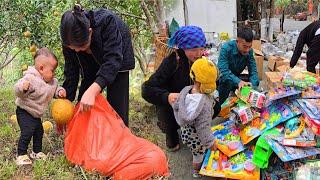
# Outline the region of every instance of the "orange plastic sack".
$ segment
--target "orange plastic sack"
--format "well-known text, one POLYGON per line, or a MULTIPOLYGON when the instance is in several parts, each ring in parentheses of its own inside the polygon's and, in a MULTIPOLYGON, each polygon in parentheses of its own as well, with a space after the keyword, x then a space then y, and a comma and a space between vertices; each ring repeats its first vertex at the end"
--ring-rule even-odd
POLYGON ((76 106, 75 111, 76 112, 72 120, 67 125, 64 148, 67 159, 73 163, 82 166, 86 169, 92 171, 96 171, 106 176, 113 176, 114 179, 146 179, 156 175, 165 176, 169 175, 167 161, 164 153, 159 147, 144 139, 134 136, 124 124, 122 120, 102 95, 98 95, 95 101, 94 107, 89 112, 79 112, 79 105, 76 106))

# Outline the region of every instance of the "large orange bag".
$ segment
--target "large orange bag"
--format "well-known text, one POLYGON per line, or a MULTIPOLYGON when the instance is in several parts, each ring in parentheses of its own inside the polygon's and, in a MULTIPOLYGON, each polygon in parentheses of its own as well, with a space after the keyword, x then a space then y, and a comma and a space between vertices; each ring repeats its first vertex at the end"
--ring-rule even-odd
POLYGON ((82 166, 86 169, 92 171, 96 171, 106 176, 113 176, 114 179, 146 179, 157 175, 164 176, 168 176, 168 165, 166 157, 164 153, 159 147, 144 139, 134 136, 124 124, 122 120, 102 95, 98 95, 95 100, 95 104, 91 110, 87 112, 79 112, 79 103, 75 109, 75 114, 71 121, 67 125, 64 148, 65 154, 68 160, 73 163, 82 166))

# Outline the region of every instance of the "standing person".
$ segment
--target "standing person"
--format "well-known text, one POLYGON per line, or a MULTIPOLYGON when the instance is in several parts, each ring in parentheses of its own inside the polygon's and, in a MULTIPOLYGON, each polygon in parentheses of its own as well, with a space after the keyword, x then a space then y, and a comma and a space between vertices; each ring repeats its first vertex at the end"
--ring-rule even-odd
POLYGON ((20 129, 20 137, 18 143, 18 156, 16 160, 16 165, 24 165, 32 163, 27 154, 28 145, 33 137, 33 150, 30 156, 33 159, 45 159, 47 155, 42 152, 42 141, 44 130, 41 121, 43 114, 48 107, 49 103, 54 96, 62 98, 66 96, 66 92, 62 87, 58 87, 57 81, 54 77, 58 62, 56 57, 48 48, 41 48, 36 53, 34 57, 34 66, 30 66, 24 73, 23 78, 19 79, 15 86, 15 91, 16 99, 15 103, 17 107, 16 111, 17 119, 20 129))
POLYGON ((212 94, 216 89, 216 81, 219 75, 219 71, 215 65, 205 57, 197 60, 191 65, 190 76, 194 83, 193 85, 184 87, 179 95, 178 99, 176 101, 172 106, 177 123, 181 126, 181 136, 183 143, 188 146, 192 153, 192 162, 193 170, 192 174, 194 178, 201 177, 199 173, 206 149, 215 149, 214 137, 211 130, 212 115, 214 114, 214 106, 216 102, 212 94))
POLYGON ((241 89, 241 87, 249 85, 256 87, 259 85, 259 81, 258 76, 256 64, 253 54, 252 46, 253 36, 252 30, 246 27, 238 30, 237 40, 232 40, 228 42, 223 45, 220 51, 218 63, 218 67, 221 73, 219 81, 218 89, 219 93, 219 101, 222 105, 228 97, 230 92, 236 89, 241 89), (249 76, 244 76, 240 75, 241 73, 248 66, 249 76))
MULTIPOLYGON (((193 81, 190 79, 189 74, 192 63, 203 55, 206 42, 205 36, 201 28, 194 26, 183 26, 169 39, 169 46, 178 48, 163 60, 156 72, 142 85, 142 97, 149 102, 156 105, 156 108, 159 128, 166 134, 166 146, 171 151, 176 151, 180 148, 178 131, 179 127, 176 121, 171 105, 175 102, 178 97, 181 90, 186 86, 192 85, 193 81)), ((219 108, 219 106, 215 106, 215 108, 219 108)), ((218 113, 220 110, 214 111, 218 113)))
POLYGON ((291 59, 290 63, 290 67, 293 68, 297 63, 303 50, 304 45, 307 44, 308 48, 307 55, 307 61, 306 59, 307 67, 307 71, 314 73, 316 73, 315 67, 320 61, 320 22, 319 20, 312 23, 302 30, 299 35, 295 48, 294 53, 291 59))
POLYGON ((65 61, 64 71, 65 79, 63 86, 67 92, 67 98, 72 101, 75 99, 80 73, 82 78, 78 96, 81 111, 88 111, 93 106, 96 96, 106 87, 107 99, 111 105, 119 115, 128 127, 129 89, 129 70, 134 69, 135 63, 130 32, 127 26, 122 20, 107 9, 102 9, 86 11, 77 3, 72 11, 66 11, 61 18, 60 32, 62 40, 63 50, 65 61))

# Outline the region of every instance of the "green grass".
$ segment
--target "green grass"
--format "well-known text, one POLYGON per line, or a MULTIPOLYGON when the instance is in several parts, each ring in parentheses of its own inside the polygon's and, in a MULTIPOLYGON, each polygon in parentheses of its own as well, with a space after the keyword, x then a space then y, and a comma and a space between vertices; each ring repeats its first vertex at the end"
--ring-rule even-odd
POLYGON ((1 157, 0 160, 1 164, 0 165, 0 179, 9 179, 14 176, 15 173, 17 169, 17 167, 13 161, 7 160, 6 160, 1 157))
MULTIPOLYGON (((1 149, 0 158, 0 179, 79 179, 104 179, 105 177, 93 172, 87 172, 77 166, 72 165, 67 161, 63 151, 63 136, 58 136, 54 130, 43 138, 43 150, 45 153, 49 153, 47 161, 35 161, 32 165, 19 167, 15 164, 15 160, 17 151, 17 143, 20 131, 18 125, 10 121, 10 117, 15 114, 16 105, 14 104, 15 98, 13 90, 13 85, 0 86, 0 151, 1 149)), ((154 120, 155 112, 155 108, 142 99, 140 93, 140 87, 141 81, 134 75, 135 79, 131 79, 130 104, 130 110, 129 114, 130 124, 130 128, 133 133, 138 136, 147 139, 163 148, 164 136, 160 133, 155 133, 156 125, 154 120)), ((53 121, 48 111, 47 111, 42 119, 45 120, 53 121)), ((30 153, 32 145, 31 143, 29 146, 29 153, 30 153)))
POLYGON ((52 156, 49 155, 47 160, 45 161, 36 161, 33 166, 33 169, 34 179, 50 179, 48 178, 55 179, 74 179, 74 173, 69 170, 73 167, 68 163, 64 155, 60 155, 52 156))

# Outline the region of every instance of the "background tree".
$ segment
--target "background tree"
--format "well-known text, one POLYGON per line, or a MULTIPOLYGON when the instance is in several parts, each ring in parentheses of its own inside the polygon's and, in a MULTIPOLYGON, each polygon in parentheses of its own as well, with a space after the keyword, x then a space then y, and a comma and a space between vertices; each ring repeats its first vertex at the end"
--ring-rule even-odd
MULTIPOLYGON (((19 66, 26 64, 31 65, 33 61, 31 56, 34 55, 37 48, 45 46, 51 49, 57 55, 60 62, 62 61, 61 50, 61 45, 59 31, 59 27, 61 12, 69 8, 71 2, 59 0, 45 0, 41 1, 33 0, 17 0, 13 1, 7 0, 2 0, 0 7, 1 8, 0 15, 1 20, 0 33, 1 40, 0 43, 1 50, 0 59, 0 71, 16 58, 18 60, 15 65, 19 66)), ((58 76, 62 78, 62 69, 60 65, 57 71, 58 76)))
POLYGON ((291 2, 291 0, 276 0, 275 2, 275 6, 281 11, 280 26, 280 31, 283 32, 284 28, 283 28, 285 17, 285 11, 287 7, 288 7, 291 2))
POLYGON ((307 2, 304 0, 298 0, 296 1, 292 1, 287 8, 287 9, 286 13, 292 16, 298 14, 296 13, 305 12, 307 11, 307 2))
POLYGON ((106 1, 94 0, 93 2, 94 6, 99 7, 104 7, 110 9, 120 16, 126 21, 130 28, 132 33, 135 57, 138 62, 139 66, 142 71, 144 75, 148 74, 148 70, 147 67, 151 60, 147 55, 147 51, 150 51, 152 42, 155 35, 160 33, 164 33, 165 17, 165 9, 169 8, 173 4, 173 0, 140 0, 122 1, 124 0, 106 1))
MULTIPOLYGON (((32 65, 32 55, 38 47, 46 46, 54 51, 60 61, 60 65, 57 71, 58 78, 62 79, 63 69, 63 60, 59 30, 60 20, 62 13, 72 8, 75 2, 74 0, 17 0, 13 1, 7 0, 0 0, 0 18, 1 22, 0 31, 0 71, 14 60, 18 58, 17 67, 25 64, 32 65)), ((128 1, 118 0, 110 1, 93 0, 79 1, 87 10, 97 8, 103 7, 111 10, 121 17, 129 25, 133 39, 133 45, 135 53, 135 57, 144 76, 148 73, 147 66, 150 62, 151 58, 147 56, 152 50, 153 37, 162 29, 164 22, 164 4, 172 4, 173 0, 132 0, 128 1)))

